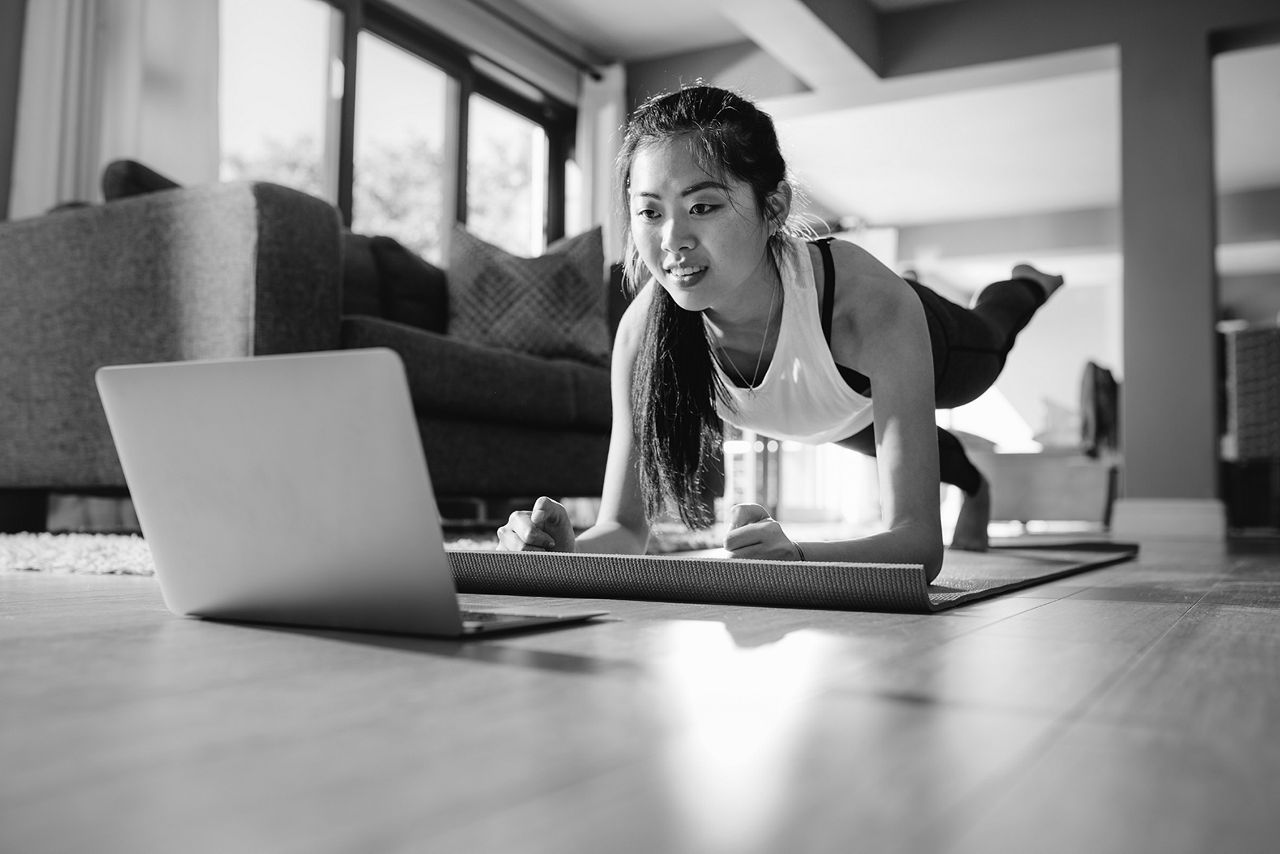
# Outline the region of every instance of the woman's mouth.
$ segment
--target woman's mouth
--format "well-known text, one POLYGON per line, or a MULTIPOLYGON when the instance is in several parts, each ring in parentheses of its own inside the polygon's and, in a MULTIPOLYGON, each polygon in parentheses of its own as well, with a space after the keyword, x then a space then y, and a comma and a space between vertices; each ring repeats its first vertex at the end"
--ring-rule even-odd
POLYGON ((691 284, 698 280, 707 270, 707 266, 691 265, 684 265, 667 268, 667 274, 672 281, 678 284, 685 285, 691 284))

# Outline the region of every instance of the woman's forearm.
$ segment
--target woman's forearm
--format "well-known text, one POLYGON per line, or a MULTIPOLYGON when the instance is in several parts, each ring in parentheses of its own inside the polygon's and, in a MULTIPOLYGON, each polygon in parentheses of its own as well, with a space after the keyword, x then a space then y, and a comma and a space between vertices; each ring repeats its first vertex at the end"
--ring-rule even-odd
POLYGON ((904 526, 899 528, 855 539, 797 543, 808 561, 826 561, 872 563, 897 563, 920 564, 924 566, 927 580, 931 581, 940 573, 943 557, 943 547, 940 530, 929 531, 923 526, 916 527, 904 526))
POLYGON ((617 522, 599 522, 576 537, 576 551, 582 553, 637 554, 645 553, 649 534, 648 530, 639 531, 628 528, 617 522))

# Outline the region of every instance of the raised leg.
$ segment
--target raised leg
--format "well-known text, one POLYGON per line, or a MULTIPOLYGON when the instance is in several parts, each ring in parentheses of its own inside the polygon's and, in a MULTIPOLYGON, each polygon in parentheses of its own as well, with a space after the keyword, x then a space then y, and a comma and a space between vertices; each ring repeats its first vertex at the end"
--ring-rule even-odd
POLYGON ((1012 268, 1012 279, 1024 279, 1032 281, 1039 285, 1044 290, 1046 300, 1059 288, 1064 284, 1064 278, 1060 275, 1054 275, 1048 274, 1027 263, 1019 263, 1012 268))

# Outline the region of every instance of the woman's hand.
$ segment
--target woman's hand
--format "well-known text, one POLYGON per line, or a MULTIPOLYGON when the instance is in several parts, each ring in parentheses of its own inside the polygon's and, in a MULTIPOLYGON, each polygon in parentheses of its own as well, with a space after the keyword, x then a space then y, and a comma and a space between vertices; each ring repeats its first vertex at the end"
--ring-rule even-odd
POLYGON ((499 549, 511 551, 540 551, 573 552, 575 548, 575 534, 566 509, 559 503, 544 496, 537 499, 531 511, 516 511, 511 514, 506 524, 497 530, 499 549))
POLYGON ((729 528, 725 540, 725 548, 733 558, 780 560, 803 560, 804 556, 797 545, 787 537, 778 523, 770 517, 766 509, 758 504, 739 504, 732 507, 729 514, 729 528))

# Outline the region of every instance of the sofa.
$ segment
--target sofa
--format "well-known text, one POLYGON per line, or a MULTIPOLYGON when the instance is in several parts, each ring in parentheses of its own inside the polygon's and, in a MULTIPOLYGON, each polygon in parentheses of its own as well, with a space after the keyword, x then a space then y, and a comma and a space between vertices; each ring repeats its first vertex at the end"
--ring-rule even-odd
MULTIPOLYGON (((450 275, 388 239, 346 232, 334 206, 301 192, 261 181, 178 187, 135 163, 112 164, 104 175, 105 204, 67 206, 36 218, 0 223, 0 486, 0 523, 11 530, 37 528, 49 493, 124 494, 126 486, 94 385, 94 372, 102 365, 247 356, 350 348, 389 347, 403 357, 428 465, 442 506, 470 506, 481 517, 504 503, 536 496, 599 496, 611 422, 608 362, 530 354, 450 334, 450 275)), ((608 277, 601 262, 593 288, 608 331, 625 306, 618 276, 608 277)))

